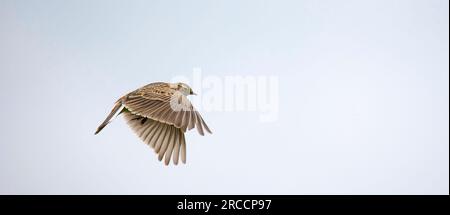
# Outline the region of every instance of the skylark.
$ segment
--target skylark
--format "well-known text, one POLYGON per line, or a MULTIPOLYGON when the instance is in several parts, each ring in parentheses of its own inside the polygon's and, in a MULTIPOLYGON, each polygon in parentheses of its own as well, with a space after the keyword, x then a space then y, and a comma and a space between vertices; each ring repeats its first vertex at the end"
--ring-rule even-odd
POLYGON ((184 133, 196 127, 200 135, 204 136, 204 130, 210 133, 212 133, 198 112, 187 98, 188 95, 196 95, 188 85, 183 83, 166 83, 158 82, 149 84, 125 95, 117 100, 111 112, 97 129, 95 134, 99 133, 112 119, 116 115, 122 114, 131 128, 140 138, 143 142, 152 147, 157 154, 160 161, 164 158, 167 166, 170 162, 172 156, 173 162, 177 166, 180 156, 182 162, 186 164, 186 146, 184 133))

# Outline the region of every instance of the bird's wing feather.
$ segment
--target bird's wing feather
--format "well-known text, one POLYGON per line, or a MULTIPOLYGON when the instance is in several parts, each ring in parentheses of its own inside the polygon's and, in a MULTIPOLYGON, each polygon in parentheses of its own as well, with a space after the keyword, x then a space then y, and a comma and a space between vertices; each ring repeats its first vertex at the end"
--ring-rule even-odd
POLYGON ((154 149, 157 154, 160 161, 164 158, 164 161, 167 166, 170 162, 171 158, 172 158, 174 164, 177 165, 180 155, 181 157, 182 163, 186 163, 186 154, 184 138, 184 134, 181 129, 174 126, 170 125, 134 114, 130 112, 124 112, 124 116, 128 124, 132 129, 140 138, 142 141, 154 149), (182 152, 181 155, 180 154, 180 147, 182 152))
POLYGON ((137 90, 130 93, 124 97, 123 102, 124 105, 131 113, 158 121, 170 125, 172 125, 180 129, 184 132, 193 128, 197 127, 198 132, 202 135, 204 135, 203 129, 210 133, 212 133, 199 113, 193 106, 186 96, 171 88, 169 84, 165 83, 154 83, 145 86, 137 90))

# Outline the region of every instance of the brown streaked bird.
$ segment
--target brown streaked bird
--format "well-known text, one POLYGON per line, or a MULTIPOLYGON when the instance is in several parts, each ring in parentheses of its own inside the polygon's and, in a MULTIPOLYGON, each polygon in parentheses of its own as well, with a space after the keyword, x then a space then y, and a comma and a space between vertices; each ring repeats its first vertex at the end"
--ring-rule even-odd
POLYGON ((134 132, 139 136, 142 141, 154 149, 157 154, 160 161, 164 158, 166 165, 170 164, 171 156, 174 164, 177 165, 180 157, 182 162, 186 164, 186 145, 184 133, 196 127, 200 135, 204 136, 204 130, 210 133, 212 133, 197 110, 193 106, 187 98, 188 95, 196 95, 188 85, 183 83, 168 83, 158 82, 149 84, 127 94, 116 101, 114 107, 104 121, 97 129, 95 134, 98 134, 112 119, 116 115, 123 114, 125 119, 134 132))

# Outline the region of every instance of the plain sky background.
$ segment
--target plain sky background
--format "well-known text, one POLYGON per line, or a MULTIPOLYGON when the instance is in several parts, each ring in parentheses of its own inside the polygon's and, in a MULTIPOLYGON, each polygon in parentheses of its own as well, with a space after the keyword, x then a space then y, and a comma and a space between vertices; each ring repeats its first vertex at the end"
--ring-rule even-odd
POLYGON ((448 0, 400 0, 242 1, 98 1, 0 0, 0 168, 0 194, 449 194, 449 4, 448 0), (203 137, 192 131, 187 133, 188 164, 165 167, 149 147, 143 144, 120 116, 97 136, 92 135, 118 97, 147 83, 170 80, 177 75, 191 76, 193 67, 201 67, 204 75, 278 75, 280 84, 279 120, 271 123, 259 123, 257 112, 201 112, 215 134, 203 137))

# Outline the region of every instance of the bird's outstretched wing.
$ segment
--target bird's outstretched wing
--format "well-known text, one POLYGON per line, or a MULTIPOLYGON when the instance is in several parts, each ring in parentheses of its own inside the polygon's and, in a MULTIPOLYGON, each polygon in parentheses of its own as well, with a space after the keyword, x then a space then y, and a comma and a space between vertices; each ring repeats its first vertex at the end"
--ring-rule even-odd
POLYGON ((122 99, 122 103, 125 107, 128 110, 133 114, 137 115, 170 125, 180 129, 184 132, 193 128, 196 127, 200 135, 204 135, 204 130, 210 133, 212 133, 207 125, 199 113, 193 106, 186 96, 171 88, 169 84, 165 83, 152 83, 136 90, 128 94, 122 99))
POLYGON ((186 164, 186 146, 184 133, 180 129, 168 124, 157 121, 144 117, 133 114, 130 112, 126 111, 122 113, 128 124, 141 140, 149 146, 154 149, 155 153, 158 154, 158 159, 161 161, 164 157, 164 161, 167 166, 170 162, 172 156, 173 162, 177 166, 180 156, 182 162, 186 164))

